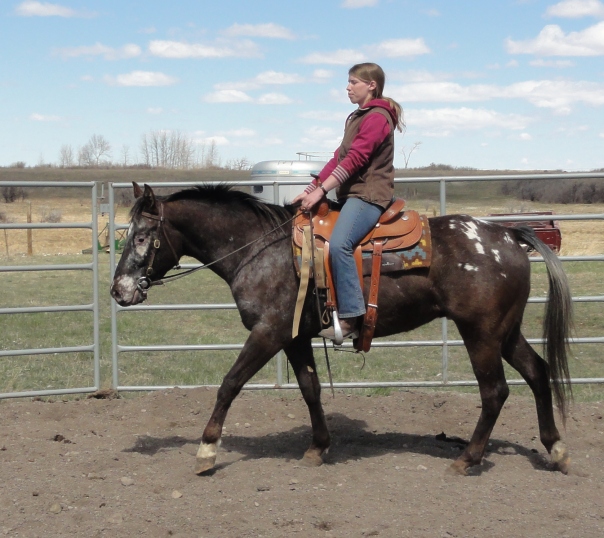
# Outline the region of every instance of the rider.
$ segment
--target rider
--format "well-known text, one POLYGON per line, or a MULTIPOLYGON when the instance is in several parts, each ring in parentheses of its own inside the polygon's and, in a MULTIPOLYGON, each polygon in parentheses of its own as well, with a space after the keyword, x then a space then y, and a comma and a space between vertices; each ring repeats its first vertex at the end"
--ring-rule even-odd
MULTIPOLYGON (((350 101, 359 106, 346 120, 343 139, 334 156, 305 190, 295 198, 294 203, 300 201, 302 210, 309 211, 331 190, 335 188, 338 200, 343 206, 331 236, 329 252, 341 329, 344 338, 354 336, 366 311, 353 253, 354 249, 374 226, 393 199, 394 191, 394 129, 403 130, 404 124, 402 108, 396 101, 382 95, 385 82, 385 74, 381 67, 373 63, 362 63, 353 66, 349 71, 347 90, 350 101)), ((336 339, 333 326, 321 331, 320 335, 332 339, 336 339)))

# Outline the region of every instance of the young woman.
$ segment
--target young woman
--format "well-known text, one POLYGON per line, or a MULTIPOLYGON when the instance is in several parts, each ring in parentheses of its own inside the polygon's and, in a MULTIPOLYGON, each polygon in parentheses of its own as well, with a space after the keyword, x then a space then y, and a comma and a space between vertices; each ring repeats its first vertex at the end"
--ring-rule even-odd
MULTIPOLYGON (((382 95, 386 77, 381 67, 373 63, 361 63, 353 66, 349 71, 347 91, 350 102, 359 106, 347 119, 342 142, 332 158, 313 182, 293 202, 300 201, 302 210, 309 211, 331 190, 335 188, 338 200, 343 206, 331 237, 329 252, 339 318, 343 337, 353 337, 366 310, 353 255, 353 250, 375 225, 392 200, 394 192, 394 128, 402 131, 404 124, 401 106, 393 100, 382 95)), ((332 326, 319 333, 325 338, 335 339, 335 332, 332 326)))

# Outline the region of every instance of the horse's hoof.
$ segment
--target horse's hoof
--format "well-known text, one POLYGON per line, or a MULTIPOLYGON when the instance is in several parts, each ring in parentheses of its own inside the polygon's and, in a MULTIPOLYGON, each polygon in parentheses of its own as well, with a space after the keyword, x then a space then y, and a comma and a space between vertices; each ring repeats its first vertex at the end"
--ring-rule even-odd
POLYGON ((570 468, 570 464, 571 460, 567 447, 561 441, 557 441, 553 446, 551 450, 551 460, 553 464, 555 469, 558 470, 564 474, 568 474, 570 468))
POLYGON ((213 468, 216 462, 217 450, 219 443, 206 444, 202 442, 198 450, 196 457, 196 464, 195 473, 199 475, 213 468))
POLYGON ((323 460, 320 454, 316 452, 306 452, 303 457, 300 461, 301 465, 308 467, 317 467, 323 465, 323 460))
POLYGON ((452 476, 467 476, 467 471, 468 465, 465 461, 456 460, 446 469, 446 474, 452 476))

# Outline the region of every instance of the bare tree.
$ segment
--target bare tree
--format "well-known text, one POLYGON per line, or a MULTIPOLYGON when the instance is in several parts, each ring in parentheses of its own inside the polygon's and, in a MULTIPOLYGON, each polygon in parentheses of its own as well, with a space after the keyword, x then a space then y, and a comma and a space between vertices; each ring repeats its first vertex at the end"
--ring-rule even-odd
POLYGON ((102 157, 109 159, 111 155, 111 146, 107 139, 101 135, 93 134, 89 140, 87 144, 91 158, 95 166, 100 166, 102 157))
POLYGON ((226 168, 239 171, 248 170, 251 168, 251 162, 245 157, 234 159, 227 161, 226 168))
POLYGON ((127 167, 129 163, 129 159, 130 149, 129 145, 123 144, 121 150, 121 162, 123 167, 127 167))
POLYGON ((414 143, 412 148, 407 152, 405 147, 403 147, 401 151, 403 155, 405 164, 405 169, 407 169, 408 165, 411 155, 422 143, 421 141, 418 141, 414 143))
POLYGON ((189 169, 194 165, 195 148, 191 138, 178 131, 152 131, 142 136, 140 148, 144 163, 148 166, 175 169, 189 169))
POLYGON ((211 140, 210 146, 207 151, 205 158, 204 168, 209 168, 220 167, 220 158, 217 149, 215 140, 211 140))
POLYGON ((66 144, 61 146, 59 154, 59 166, 63 168, 67 168, 74 165, 74 154, 72 146, 66 144))
POLYGON ((94 161, 89 144, 86 144, 80 148, 78 152, 78 166, 83 167, 90 167, 94 165, 94 161))

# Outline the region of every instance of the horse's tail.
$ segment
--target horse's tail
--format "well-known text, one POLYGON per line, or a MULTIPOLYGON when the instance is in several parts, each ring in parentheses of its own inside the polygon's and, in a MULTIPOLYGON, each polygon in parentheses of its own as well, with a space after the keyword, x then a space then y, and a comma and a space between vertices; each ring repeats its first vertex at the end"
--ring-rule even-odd
POLYGON ((569 284, 561 262, 548 246, 537 237, 533 229, 528 227, 511 228, 519 242, 524 243, 539 253, 543 258, 548 272, 549 288, 548 299, 543 326, 544 351, 550 370, 554 395, 562 417, 566 417, 566 400, 572 397, 572 391, 568 363, 569 346, 568 342, 573 323, 573 304, 569 284))

